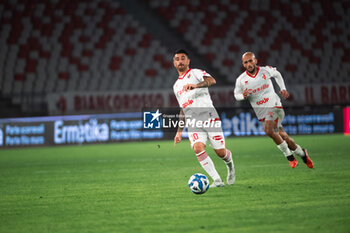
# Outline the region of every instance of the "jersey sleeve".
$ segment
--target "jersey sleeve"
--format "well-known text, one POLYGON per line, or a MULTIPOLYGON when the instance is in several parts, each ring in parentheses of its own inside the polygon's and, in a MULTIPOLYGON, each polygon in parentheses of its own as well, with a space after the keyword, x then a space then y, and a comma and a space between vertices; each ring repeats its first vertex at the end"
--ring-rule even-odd
POLYGON ((284 80, 281 74, 275 67, 268 66, 264 67, 267 69, 265 69, 270 75, 270 77, 274 77, 276 81, 276 82, 280 88, 280 90, 286 90, 286 89, 285 85, 284 80))
POLYGON ((234 95, 237 101, 239 101, 244 100, 243 91, 243 87, 240 81, 241 79, 239 78, 241 77, 237 78, 234 91, 234 95))
POLYGON ((211 75, 205 71, 204 70, 196 69, 194 73, 195 77, 198 81, 198 82, 202 82, 204 81, 204 77, 206 76, 210 76, 211 78, 211 75))

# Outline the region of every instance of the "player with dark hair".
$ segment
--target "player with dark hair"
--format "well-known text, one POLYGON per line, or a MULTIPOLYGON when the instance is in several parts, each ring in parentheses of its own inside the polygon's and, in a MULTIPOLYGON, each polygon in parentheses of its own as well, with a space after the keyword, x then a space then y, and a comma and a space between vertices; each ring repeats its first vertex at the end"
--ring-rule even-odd
MULTIPOLYGON (((181 49, 175 52, 173 59, 173 63, 178 72, 179 76, 173 87, 174 92, 180 106, 180 116, 184 116, 182 120, 189 121, 193 119, 198 120, 198 119, 210 122, 216 121, 221 123, 217 112, 212 103, 208 88, 216 83, 216 80, 209 74, 205 71, 198 69, 193 69, 189 68, 190 60, 188 54, 185 50, 181 49)), ((214 129, 203 127, 188 127, 189 137, 191 146, 196 154, 198 160, 203 168, 214 181, 210 187, 223 187, 224 184, 215 168, 214 163, 205 151, 206 143, 209 139, 210 144, 218 156, 223 159, 227 167, 228 172, 227 179, 227 184, 232 185, 235 181, 235 171, 231 151, 226 149, 224 136, 221 127, 214 129)), ((184 128, 179 126, 174 141, 174 146, 182 140, 182 133, 184 128)))
POLYGON ((277 69, 269 66, 263 67, 257 66, 257 60, 253 52, 245 52, 242 57, 242 63, 246 71, 244 72, 237 78, 234 93, 236 100, 249 100, 260 122, 263 124, 265 133, 275 142, 277 146, 283 153, 288 160, 292 168, 297 166, 298 162, 293 154, 298 155, 309 168, 313 168, 313 163, 308 154, 306 149, 302 149, 284 130, 281 123, 282 123, 284 116, 284 111, 279 96, 275 93, 271 78, 275 78, 276 82, 280 88, 280 93, 284 99, 288 98, 289 94, 286 88, 281 74, 277 69))

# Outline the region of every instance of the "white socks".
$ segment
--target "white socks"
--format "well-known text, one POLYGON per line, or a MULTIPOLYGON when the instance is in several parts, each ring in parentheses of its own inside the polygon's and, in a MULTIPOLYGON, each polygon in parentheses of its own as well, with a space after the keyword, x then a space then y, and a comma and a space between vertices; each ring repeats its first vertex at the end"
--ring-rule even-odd
POLYGON ((305 154, 301 147, 298 144, 296 150, 292 151, 288 148, 288 143, 287 145, 286 141, 284 141, 279 145, 276 146, 283 152, 286 157, 293 154, 293 152, 296 156, 297 155, 304 158, 305 154))
POLYGON ((214 181, 217 180, 221 180, 220 176, 216 170, 213 162, 206 152, 207 151, 203 151, 197 154, 196 155, 198 160, 205 171, 211 176, 214 181))
POLYGON ((234 164, 232 159, 232 155, 231 151, 226 149, 226 156, 222 158, 227 166, 230 170, 234 169, 234 164))
POLYGON ((282 151, 286 158, 287 157, 289 156, 292 155, 292 153, 288 147, 288 143, 287 145, 286 141, 284 141, 279 145, 277 145, 278 149, 282 151))
POLYGON ((225 161, 226 164, 231 163, 232 159, 232 155, 231 151, 230 151, 226 149, 226 153, 225 157, 221 158, 225 161))
POLYGON ((231 151, 226 149, 226 155, 222 158, 224 161, 227 167, 228 174, 227 175, 227 184, 229 185, 233 185, 235 181, 235 172, 234 165, 232 157, 232 155, 231 151))
POLYGON ((302 149, 298 144, 296 150, 293 151, 293 153, 301 157, 304 157, 305 155, 304 151, 302 149))

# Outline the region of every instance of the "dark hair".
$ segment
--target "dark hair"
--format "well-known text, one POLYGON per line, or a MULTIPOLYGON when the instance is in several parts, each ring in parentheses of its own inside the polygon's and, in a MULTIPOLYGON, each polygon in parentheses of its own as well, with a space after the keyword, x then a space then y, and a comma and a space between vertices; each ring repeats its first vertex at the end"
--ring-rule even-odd
POLYGON ((186 57, 189 57, 188 52, 187 54, 186 50, 182 49, 179 49, 175 51, 174 55, 177 54, 181 54, 182 53, 186 55, 188 56, 186 57))

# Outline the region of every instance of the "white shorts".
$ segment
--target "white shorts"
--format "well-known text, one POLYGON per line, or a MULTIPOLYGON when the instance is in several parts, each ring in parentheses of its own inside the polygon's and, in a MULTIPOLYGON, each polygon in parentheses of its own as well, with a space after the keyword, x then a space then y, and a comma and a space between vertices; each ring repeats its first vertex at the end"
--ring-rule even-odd
POLYGON ((266 111, 266 113, 263 118, 259 118, 259 120, 263 127, 265 126, 265 121, 268 120, 272 120, 276 122, 276 126, 275 130, 278 131, 281 126, 282 128, 282 122, 284 118, 285 114, 283 108, 284 107, 277 107, 271 108, 266 111))
MULTIPOLYGON (((191 143, 191 147, 193 148, 194 144, 198 142, 202 142, 205 146, 209 138, 210 146, 216 149, 221 149, 225 148, 225 141, 221 126, 222 124, 220 126, 208 127, 195 127, 197 126, 188 127, 188 131, 189 139, 191 143)), ((200 121, 207 121, 211 123, 221 123, 218 113, 214 107, 209 108, 193 108, 188 111, 186 115, 186 121, 189 120, 189 121, 193 120, 200 121)))
POLYGON ((191 146, 193 149, 194 144, 198 142, 202 142, 205 146, 209 138, 210 145, 212 148, 217 149, 224 149, 225 147, 225 141, 224 136, 222 131, 220 132, 208 132, 203 129, 197 129, 196 132, 188 132, 189 136, 190 144, 191 142, 191 146))

